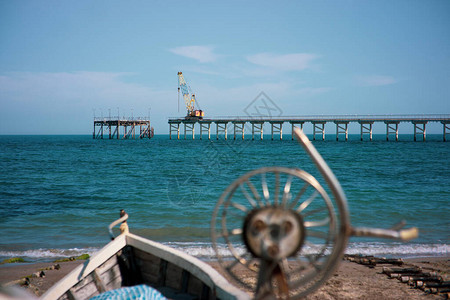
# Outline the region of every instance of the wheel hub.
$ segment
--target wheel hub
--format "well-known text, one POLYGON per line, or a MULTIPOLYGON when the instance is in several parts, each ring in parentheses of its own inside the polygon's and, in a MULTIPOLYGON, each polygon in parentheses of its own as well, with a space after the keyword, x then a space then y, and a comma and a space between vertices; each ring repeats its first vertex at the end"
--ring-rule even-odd
POLYGON ((301 247, 303 243, 305 235, 304 225, 301 215, 294 211, 277 207, 267 207, 252 210, 244 220, 243 233, 243 239, 249 251, 256 257, 271 261, 277 261, 295 255, 301 247))

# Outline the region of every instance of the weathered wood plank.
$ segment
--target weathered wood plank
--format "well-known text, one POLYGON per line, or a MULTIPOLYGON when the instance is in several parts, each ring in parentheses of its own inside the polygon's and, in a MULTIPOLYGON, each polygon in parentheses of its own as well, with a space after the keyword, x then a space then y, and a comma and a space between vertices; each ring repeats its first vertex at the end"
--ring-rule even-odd
MULTIPOLYGON (((133 249, 134 254, 134 258, 137 266, 143 275, 142 279, 146 282, 150 284, 158 284, 158 278, 162 275, 160 267, 161 263, 161 258, 158 257, 149 253, 147 253, 138 249, 133 249)), ((164 284, 164 277, 161 283, 159 283, 160 285, 164 284)))
POLYGON ((202 290, 203 284, 198 278, 192 275, 191 275, 189 279, 187 293, 197 296, 199 298, 201 298, 202 294, 202 290))
POLYGON ((156 263, 154 264, 159 264, 160 258, 152 254, 148 253, 136 248, 133 249, 135 257, 141 260, 152 262, 156 263))
MULTIPOLYGON (((99 276, 105 287, 108 291, 108 287, 110 287, 111 282, 117 282, 117 278, 120 278, 120 284, 122 281, 122 275, 120 271, 120 267, 117 265, 115 265, 107 271, 102 274, 99 276)), ((115 287, 113 288, 117 288, 119 287, 115 287)))
POLYGON ((144 271, 141 272, 143 282, 146 284, 153 286, 157 285, 157 284, 159 280, 159 274, 151 273, 149 273, 144 270, 144 271))
POLYGON ((177 290, 181 290, 182 279, 182 275, 183 269, 171 263, 167 263, 167 272, 166 276, 165 285, 172 288, 177 290))
MULTIPOLYGON (((70 291, 75 299, 88 299, 92 297, 94 295, 99 294, 99 292, 95 283, 93 279, 90 282, 78 288, 71 288, 70 291)), ((93 277, 89 276, 87 276, 91 278, 93 277)))
POLYGON ((94 279, 94 282, 96 286, 99 293, 102 293, 106 291, 106 288, 104 283, 100 277, 98 270, 97 268, 93 273, 92 271, 92 275, 94 279))
POLYGON ((91 276, 89 275, 75 285, 70 289, 72 292, 72 294, 78 292, 78 290, 82 289, 87 285, 91 284, 93 282, 94 278, 91 276))
POLYGON ((120 276, 115 278, 106 285, 106 289, 108 290, 112 290, 117 289, 122 287, 122 277, 120 276))
POLYGON ((117 256, 115 255, 110 258, 104 263, 96 269, 98 274, 101 276, 102 275, 109 270, 115 266, 118 266, 118 263, 117 256))
POLYGON ((138 249, 133 249, 135 262, 142 275, 143 282, 152 285, 163 285, 165 278, 165 270, 161 270, 161 265, 162 261, 160 258, 153 255, 145 252, 138 249))

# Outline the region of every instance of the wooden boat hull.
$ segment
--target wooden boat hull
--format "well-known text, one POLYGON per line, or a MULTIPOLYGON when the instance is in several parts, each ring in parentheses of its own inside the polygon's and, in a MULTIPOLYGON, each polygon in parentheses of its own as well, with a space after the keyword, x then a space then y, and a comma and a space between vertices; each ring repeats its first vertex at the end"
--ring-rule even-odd
POLYGON ((198 299, 251 299, 246 293, 233 286, 215 270, 207 264, 195 258, 180 251, 133 234, 127 233, 119 236, 84 263, 75 269, 46 292, 40 299, 44 300, 65 299, 71 300, 76 299, 88 299, 103 292, 127 286, 146 284, 156 289, 168 298, 175 299, 188 297, 198 299))

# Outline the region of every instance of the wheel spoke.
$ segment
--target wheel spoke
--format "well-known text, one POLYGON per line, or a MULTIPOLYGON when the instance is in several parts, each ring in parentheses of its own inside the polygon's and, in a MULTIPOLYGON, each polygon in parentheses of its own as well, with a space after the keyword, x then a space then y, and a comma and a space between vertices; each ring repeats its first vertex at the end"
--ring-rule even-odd
POLYGON ((291 194, 290 193, 291 186, 293 177, 294 176, 290 175, 287 180, 283 191, 282 202, 282 204, 281 204, 283 208, 286 208, 286 205, 289 200, 291 194))
POLYGON ((236 228, 229 231, 225 229, 224 228, 222 233, 216 233, 216 236, 220 238, 227 238, 231 236, 241 235, 243 231, 242 228, 236 228))
POLYGON ((279 196, 280 180, 280 174, 277 172, 275 172, 275 182, 274 199, 274 205, 278 205, 279 196))
POLYGON ((328 208, 326 207, 320 207, 322 208, 318 208, 304 213, 301 215, 305 218, 309 216, 313 215, 320 212, 328 210, 328 208))
POLYGON ((320 272, 322 268, 322 265, 317 263, 317 258, 319 258, 319 256, 315 255, 307 255, 305 256, 308 260, 309 264, 313 266, 316 271, 320 272))
POLYGON ((310 185, 307 183, 305 183, 301 190, 298 192, 295 198, 290 205, 290 207, 291 209, 295 207, 298 203, 303 194, 305 193, 307 189, 310 185))
POLYGON ((246 179, 246 183, 249 187, 254 197, 257 201, 260 206, 260 207, 264 207, 264 205, 262 201, 261 202, 261 197, 258 192, 257 190, 251 181, 247 180, 246 179))
POLYGON ((244 196, 248 201, 252 207, 256 207, 257 206, 256 202, 250 195, 245 188, 244 185, 240 185, 240 188, 244 196))
POLYGON ((232 230, 231 229, 231 234, 234 235, 241 235, 243 233, 243 229, 241 228, 236 228, 232 230))
POLYGON ((255 260, 252 256, 249 260, 248 258, 247 261, 244 265, 249 269, 253 271, 257 272, 259 268, 259 266, 254 264, 252 266, 252 264, 255 260))
MULTIPOLYGON (((225 267, 225 268, 231 272, 232 268, 234 268, 239 262, 240 264, 240 260, 239 259, 235 259, 235 260, 230 263, 230 264, 225 267)), ((242 257, 241 259, 245 261, 244 257, 243 259, 242 257)))
POLYGON ((270 205, 269 196, 270 198, 269 190, 267 184, 265 173, 262 173, 261 176, 261 181, 263 192, 264 199, 266 200, 266 205, 270 205))
POLYGON ((297 210, 299 213, 301 212, 311 204, 319 194, 316 189, 312 195, 311 196, 311 197, 304 201, 297 209, 297 210))
POLYGON ((231 202, 231 205, 237 209, 243 211, 243 212, 247 212, 247 208, 243 205, 235 202, 231 202))
POLYGON ((318 221, 306 221, 304 222, 304 226, 308 228, 311 227, 319 227, 324 226, 330 223, 330 219, 331 218, 327 217, 322 220, 318 221))

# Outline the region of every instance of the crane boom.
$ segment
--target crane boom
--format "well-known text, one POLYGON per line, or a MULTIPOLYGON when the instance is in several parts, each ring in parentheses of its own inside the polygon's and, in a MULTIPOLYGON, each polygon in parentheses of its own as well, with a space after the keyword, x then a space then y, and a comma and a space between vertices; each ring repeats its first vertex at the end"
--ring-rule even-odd
POLYGON ((204 112, 201 110, 196 110, 195 107, 196 102, 195 95, 187 84, 182 73, 183 72, 178 72, 178 92, 182 93, 185 104, 187 110, 187 114, 186 118, 188 119, 195 118, 200 119, 204 116, 204 112))

